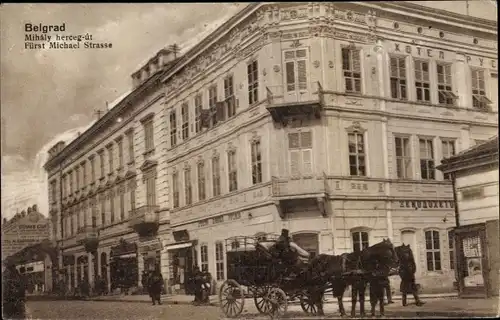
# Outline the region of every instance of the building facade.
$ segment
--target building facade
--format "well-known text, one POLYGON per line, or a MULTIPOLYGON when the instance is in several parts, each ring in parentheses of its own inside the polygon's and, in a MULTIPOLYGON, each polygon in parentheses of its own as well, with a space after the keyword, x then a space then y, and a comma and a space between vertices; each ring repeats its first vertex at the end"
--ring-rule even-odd
POLYGON ((455 179, 454 186, 457 200, 456 221, 456 227, 453 231, 455 238, 456 274, 460 296, 467 297, 476 295, 491 296, 499 294, 500 255, 499 214, 498 203, 499 199, 498 180, 498 137, 494 137, 488 141, 474 146, 452 157, 443 160, 438 169, 447 174, 453 175, 455 179))
POLYGON ((107 283, 108 290, 127 289, 140 286, 142 269, 165 268, 166 264, 161 257, 162 245, 159 239, 168 233, 168 199, 164 163, 159 160, 165 156, 161 138, 164 134, 162 107, 164 93, 160 81, 161 74, 175 62, 174 52, 164 49, 159 52, 142 67, 132 75, 133 90, 109 107, 93 126, 79 136, 67 146, 61 141, 49 151, 50 158, 44 167, 48 173, 50 211, 60 252, 59 266, 69 290, 74 289, 82 279, 88 279, 92 284, 98 276, 107 283))
POLYGON ((449 231, 454 225, 452 219, 444 219, 455 211, 450 179, 435 169, 436 162, 495 134, 497 130, 497 42, 496 22, 476 19, 405 3, 296 3, 292 4, 251 4, 183 56, 165 76, 166 157, 171 208, 170 221, 174 243, 167 244, 170 283, 179 289, 186 285, 186 276, 194 262, 220 281, 226 277, 225 238, 238 235, 256 235, 262 232, 277 232, 287 227, 297 243, 312 253, 341 253, 363 248, 389 237, 396 244, 410 244, 416 256, 418 282, 425 288, 452 288, 454 279, 453 244, 449 231))
POLYGON ((273 4, 257 3, 249 5, 166 68, 157 71, 156 57, 133 75, 135 90, 68 146, 56 145, 46 166, 49 173, 51 210, 62 251, 60 265, 71 282, 82 276, 100 274, 111 280, 113 260, 138 266, 131 277, 137 279, 148 257, 159 263, 170 290, 190 291, 187 280, 195 263, 221 281, 227 276, 226 251, 239 244, 223 242, 228 237, 290 230, 294 241, 313 254, 343 252, 361 249, 389 237, 396 244, 411 244, 418 262, 417 277, 423 287, 451 288, 454 279, 450 230, 455 224, 445 218, 455 211, 450 179, 435 169, 435 163, 497 133, 497 22, 476 19, 407 3, 305 3, 273 4), (120 153, 126 158, 133 145, 133 158, 120 162, 120 153))

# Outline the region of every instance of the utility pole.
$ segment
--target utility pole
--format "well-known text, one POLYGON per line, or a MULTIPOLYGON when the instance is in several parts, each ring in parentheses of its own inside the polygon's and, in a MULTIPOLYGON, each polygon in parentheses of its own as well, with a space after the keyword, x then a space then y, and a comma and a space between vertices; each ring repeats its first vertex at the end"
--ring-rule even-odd
POLYGON ((99 109, 95 110, 94 109, 94 114, 98 116, 97 117, 98 120, 102 117, 103 111, 99 109))
POLYGON ((174 44, 169 46, 169 50, 174 53, 174 58, 177 58, 177 55, 180 51, 180 49, 178 45, 174 43, 174 44))

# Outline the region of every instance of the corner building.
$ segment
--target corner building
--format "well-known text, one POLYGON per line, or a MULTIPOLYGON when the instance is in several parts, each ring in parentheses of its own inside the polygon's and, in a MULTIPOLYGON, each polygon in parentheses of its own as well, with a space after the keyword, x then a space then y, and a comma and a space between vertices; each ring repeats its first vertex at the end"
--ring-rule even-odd
POLYGON ((425 289, 452 288, 454 280, 453 242, 449 232, 454 225, 451 181, 434 167, 441 160, 497 133, 497 40, 496 22, 472 18, 408 3, 335 3, 251 4, 184 55, 162 79, 165 85, 164 117, 166 121, 165 156, 171 211, 172 242, 165 247, 169 268, 168 278, 172 290, 188 290, 185 280, 195 262, 221 282, 227 275, 224 238, 240 235, 257 235, 261 232, 279 232, 281 228, 288 228, 296 242, 311 253, 340 253, 360 249, 390 237, 396 245, 411 244, 417 259, 417 280, 425 289))
POLYGON ((86 277, 93 285, 97 275, 104 279, 109 290, 113 291, 118 288, 132 288, 141 286, 141 270, 157 267, 166 273, 166 258, 161 253, 163 249, 162 238, 168 238, 168 204, 165 163, 160 160, 165 157, 162 141, 165 129, 163 115, 163 103, 164 91, 159 80, 166 70, 175 63, 175 54, 165 49, 159 52, 142 67, 132 75, 133 89, 107 109, 97 122, 66 146, 62 141, 49 150, 49 159, 44 167, 48 173, 50 213, 59 249, 59 268, 68 289, 72 290, 86 277))

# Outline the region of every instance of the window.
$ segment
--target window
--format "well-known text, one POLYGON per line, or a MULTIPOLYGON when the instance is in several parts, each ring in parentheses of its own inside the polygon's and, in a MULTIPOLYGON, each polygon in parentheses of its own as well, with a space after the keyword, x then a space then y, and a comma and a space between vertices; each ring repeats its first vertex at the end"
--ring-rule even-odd
POLYGON ((238 187, 237 180, 237 168, 236 155, 236 151, 233 150, 228 152, 228 169, 229 187, 229 192, 236 191, 238 187))
POLYGON ((348 136, 349 156, 350 176, 366 176, 366 159, 363 133, 349 133, 348 136))
POLYGON ((360 49, 342 48, 342 62, 344 79, 346 92, 361 93, 361 76, 360 53, 360 49))
POLYGON ((69 172, 69 190, 70 196, 73 192, 73 172, 69 172))
POLYGON ((454 105, 454 102, 457 97, 453 92, 452 88, 451 65, 447 64, 439 64, 438 62, 437 66, 438 92, 438 100, 439 104, 446 105, 454 105))
POLYGON ((205 183, 205 177, 204 162, 199 162, 197 165, 198 188, 198 198, 201 202, 201 200, 205 200, 206 196, 205 183))
POLYGON ((118 164, 119 168, 123 167, 123 140, 120 138, 121 139, 117 140, 118 154, 118 164))
POLYGON ((136 199, 135 188, 130 188, 129 186, 130 198, 130 210, 132 211, 132 215, 135 211, 136 207, 136 199))
POLYGON ((448 232, 448 247, 449 251, 450 267, 451 270, 454 270, 455 264, 454 240, 454 231, 452 230, 448 232))
POLYGON ((217 242, 215 246, 216 262, 216 278, 219 282, 219 280, 224 280, 224 252, 223 245, 221 242, 217 242))
POLYGON ((129 131, 127 132, 128 148, 129 162, 134 162, 134 140, 133 142, 134 133, 133 131, 129 131))
POLYGON ((112 173, 114 169, 113 160, 113 148, 114 147, 110 146, 108 148, 108 161, 109 169, 109 173, 112 173))
POLYGON ((407 100, 407 93, 406 66, 404 57, 390 57, 390 74, 391 96, 392 98, 396 99, 407 100))
POLYGON ((56 185, 56 181, 51 181, 50 184, 51 203, 52 203, 56 202, 57 194, 56 185))
POLYGON ((144 133, 145 137, 145 151, 148 152, 153 150, 154 148, 154 133, 153 120, 151 119, 144 122, 143 123, 144 133))
MULTIPOLYGON (((454 155, 455 155, 455 142, 452 140, 442 140, 442 158, 448 158, 454 155)), ((451 180, 451 175, 448 173, 444 173, 444 179, 447 180, 451 180)))
POLYGON ((176 113, 174 109, 170 114, 169 116, 170 128, 170 139, 171 147, 172 147, 176 146, 177 142, 177 128, 176 113))
POLYGON ((248 89, 249 99, 249 105, 252 105, 258 102, 258 64, 257 60, 255 60, 250 63, 247 66, 248 89))
POLYGON ((76 181, 75 190, 75 192, 78 192, 80 188, 80 172, 78 167, 76 167, 74 173, 76 181))
POLYGON ((190 205, 192 202, 192 191, 191 174, 191 170, 190 168, 186 168, 184 171, 184 177, 185 197, 185 205, 190 205))
POLYGON ((296 176, 312 174, 312 132, 307 131, 305 132, 289 133, 288 135, 290 164, 290 172, 292 176, 296 176))
POLYGON ((202 123, 201 119, 202 115, 202 96, 203 95, 199 94, 195 96, 195 129, 196 133, 202 132, 201 131, 202 127, 202 123))
POLYGON ((208 272, 208 249, 207 245, 201 245, 200 249, 201 261, 201 271, 204 272, 208 272))
POLYGON ((86 186, 88 182, 87 171, 87 163, 85 161, 81 164, 82 174, 82 188, 86 186))
POLYGON ((90 160, 91 172, 91 183, 94 183, 96 178, 95 165, 95 159, 93 155, 89 160, 90 160))
POLYGON ((75 215, 72 213, 71 212, 70 219, 71 231, 71 235, 74 235, 76 233, 75 226, 75 215))
POLYGON ((439 231, 426 231, 425 234, 426 248, 427 270, 430 271, 437 271, 441 270, 440 244, 439 237, 439 231))
POLYGON ((104 178, 105 174, 105 169, 104 156, 104 152, 102 149, 99 153, 100 163, 100 178, 104 178))
POLYGON ((209 126, 212 127, 216 125, 217 123, 217 87, 218 86, 214 85, 209 88, 209 103, 210 119, 209 126))
POLYGON ((224 80, 224 88, 226 107, 226 113, 228 118, 230 118, 234 116, 236 112, 236 105, 234 97, 234 89, 233 76, 231 75, 227 76, 224 80))
POLYGON ((182 139, 185 140, 189 138, 189 108, 187 103, 184 103, 181 108, 182 126, 182 139))
POLYGON ((415 80, 416 96, 416 100, 422 102, 430 102, 430 91, 429 68, 429 63, 424 61, 419 60, 415 60, 415 80))
POLYGON ((173 207, 175 208, 179 207, 179 188, 178 173, 174 173, 172 176, 172 184, 173 202, 173 207))
POLYGON ((212 157, 212 179, 213 195, 214 197, 219 196, 221 192, 220 179, 220 161, 218 157, 214 157, 213 159, 212 157))
POLYGON ((410 139, 407 137, 395 137, 396 166, 397 178, 402 179, 411 179, 411 164, 410 143, 410 139))
POLYGON ((101 224, 104 225, 106 224, 105 213, 105 203, 104 199, 101 199, 101 224))
POLYGON ((115 196, 114 192, 110 192, 109 196, 110 208, 110 213, 111 223, 114 223, 115 219, 115 196))
POLYGON ((434 180, 435 178, 434 164, 433 149, 433 144, 432 139, 419 139, 420 160, 421 178, 425 180, 434 180))
POLYGON ((253 141, 251 144, 251 152, 252 174, 252 183, 254 184, 261 183, 262 181, 262 162, 261 155, 260 140, 256 140, 258 141, 253 141))
POLYGON ((472 80, 473 107, 477 109, 483 110, 487 110, 489 105, 492 102, 486 97, 485 86, 485 75, 484 70, 474 69, 476 70, 471 70, 472 80))
POLYGON ((92 228, 96 228, 97 226, 97 206, 95 198, 94 201, 92 205, 92 228))
POLYGON ((145 183, 146 183, 146 201, 148 206, 155 206, 156 204, 156 177, 154 173, 155 172, 148 172, 147 175, 145 183))
POLYGON ((352 235, 352 239, 353 251, 357 252, 369 247, 369 237, 368 232, 362 231, 358 231, 360 232, 353 232, 352 235))
POLYGON ((63 175, 62 178, 62 194, 63 198, 66 198, 67 194, 67 176, 63 175))
POLYGON ((289 51, 285 51, 285 63, 286 85, 286 91, 288 92, 300 90, 307 90, 307 49, 299 49, 301 50, 289 51))

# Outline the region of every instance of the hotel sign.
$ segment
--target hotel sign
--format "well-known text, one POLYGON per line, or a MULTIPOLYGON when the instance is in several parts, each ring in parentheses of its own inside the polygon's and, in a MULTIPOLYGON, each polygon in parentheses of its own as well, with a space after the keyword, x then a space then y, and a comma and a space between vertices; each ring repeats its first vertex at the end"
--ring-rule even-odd
MULTIPOLYGON (((421 47, 398 43, 394 43, 394 52, 405 53, 411 55, 415 55, 420 57, 431 58, 437 58, 445 61, 445 51, 438 50, 434 49, 421 47)), ((497 61, 494 59, 489 59, 481 57, 465 55, 467 64, 472 64, 481 67, 488 67, 493 69, 497 69, 497 61)))

